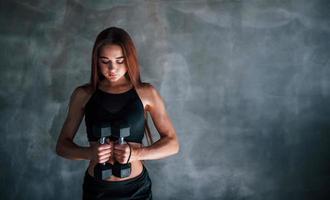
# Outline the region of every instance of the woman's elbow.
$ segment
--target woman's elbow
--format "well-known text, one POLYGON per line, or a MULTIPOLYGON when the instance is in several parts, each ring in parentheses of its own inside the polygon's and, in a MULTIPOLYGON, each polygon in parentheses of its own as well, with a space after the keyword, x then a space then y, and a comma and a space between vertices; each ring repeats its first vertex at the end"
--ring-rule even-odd
POLYGON ((59 143, 56 144, 55 153, 59 156, 61 156, 61 149, 59 143))
POLYGON ((178 154, 180 150, 180 145, 178 140, 177 137, 175 138, 174 138, 173 142, 174 140, 173 151, 174 153, 172 154, 178 154))
POLYGON ((57 155, 63 157, 63 151, 64 153, 63 149, 63 145, 61 141, 58 141, 56 145, 55 151, 57 155))

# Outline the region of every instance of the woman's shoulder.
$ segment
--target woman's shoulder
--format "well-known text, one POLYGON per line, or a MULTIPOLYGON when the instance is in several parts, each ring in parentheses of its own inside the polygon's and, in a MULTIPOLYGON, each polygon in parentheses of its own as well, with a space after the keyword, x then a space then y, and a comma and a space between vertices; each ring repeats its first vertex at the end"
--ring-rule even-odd
POLYGON ((139 87, 138 89, 146 95, 151 95, 158 92, 157 91, 157 90, 155 86, 150 83, 146 82, 142 82, 142 83, 139 87))
POLYGON ((142 97, 146 100, 147 104, 152 104, 156 101, 158 101, 162 98, 156 87, 152 84, 150 83, 144 82, 140 85, 139 89, 142 97))
POLYGON ((84 108, 84 106, 93 93, 94 90, 91 84, 87 83, 86 84, 80 85, 76 87, 75 88, 72 93, 71 95, 71 99, 76 102, 78 103, 79 102, 84 108))
POLYGON ((81 96, 87 96, 92 94, 94 89, 93 88, 91 84, 90 83, 86 83, 81 85, 76 86, 74 90, 73 89, 73 94, 81 96))

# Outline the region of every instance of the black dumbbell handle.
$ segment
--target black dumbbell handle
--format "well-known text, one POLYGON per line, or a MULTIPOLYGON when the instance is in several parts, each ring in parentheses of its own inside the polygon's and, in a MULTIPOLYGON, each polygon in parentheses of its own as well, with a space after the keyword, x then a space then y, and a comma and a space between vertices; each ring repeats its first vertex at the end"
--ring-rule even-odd
MULTIPOLYGON (((106 137, 101 137, 99 140, 99 144, 105 144, 106 137)), ((102 165, 106 165, 106 163, 101 163, 102 165)))
POLYGON ((120 137, 118 140, 118 144, 125 144, 126 143, 124 139, 124 137, 120 137))

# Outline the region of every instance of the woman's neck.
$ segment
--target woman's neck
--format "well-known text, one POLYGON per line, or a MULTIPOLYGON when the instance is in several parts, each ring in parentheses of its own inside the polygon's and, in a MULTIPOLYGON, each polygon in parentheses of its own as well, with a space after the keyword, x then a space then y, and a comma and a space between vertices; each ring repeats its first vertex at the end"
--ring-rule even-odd
POLYGON ((125 78, 126 79, 119 80, 115 82, 111 82, 105 79, 100 82, 100 87, 106 90, 117 91, 127 90, 127 89, 132 87, 132 83, 125 78))

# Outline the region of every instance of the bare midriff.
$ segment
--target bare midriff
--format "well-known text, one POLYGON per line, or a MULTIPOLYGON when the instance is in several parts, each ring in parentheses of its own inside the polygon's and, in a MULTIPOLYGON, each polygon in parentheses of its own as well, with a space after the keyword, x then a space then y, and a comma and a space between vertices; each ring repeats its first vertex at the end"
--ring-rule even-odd
MULTIPOLYGON (((130 176, 123 178, 112 176, 109 178, 105 180, 107 181, 121 181, 129 179, 136 177, 142 173, 143 169, 143 165, 142 161, 138 160, 136 161, 129 162, 131 163, 131 172, 130 176)), ((90 161, 88 168, 88 172, 93 178, 94 176, 94 168, 97 163, 95 162, 90 161)), ((106 162, 112 164, 116 163, 115 162, 115 160, 113 157, 109 157, 111 158, 106 162)), ((141 145, 143 144, 130 142, 131 145, 138 146, 143 146, 141 145)), ((90 142, 90 145, 95 145, 95 142, 90 142)))

